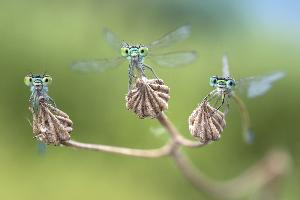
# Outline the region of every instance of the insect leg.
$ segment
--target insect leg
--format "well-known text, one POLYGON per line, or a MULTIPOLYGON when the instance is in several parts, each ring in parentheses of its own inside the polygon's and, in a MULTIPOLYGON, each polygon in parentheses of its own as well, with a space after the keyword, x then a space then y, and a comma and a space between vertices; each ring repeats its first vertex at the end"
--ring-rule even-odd
POLYGON ((29 119, 27 117, 27 120, 31 127, 33 127, 33 125, 29 119))
POLYGON ((53 99, 49 96, 47 96, 48 99, 51 105, 54 105, 52 106, 56 107, 56 104, 53 99))
POLYGON ((143 66, 149 69, 155 77, 157 79, 159 79, 155 72, 154 72, 153 68, 147 65, 143 64, 143 66))
MULTIPOLYGON (((216 89, 212 91, 202 100, 201 104, 202 103, 207 103, 211 101, 216 98, 218 98, 217 101, 218 102, 220 98, 219 99, 220 95, 219 97, 218 92, 216 89)), ((209 115, 211 116, 216 112, 214 111, 209 115)))
POLYGON ((225 101, 225 99, 226 95, 224 94, 222 94, 222 101, 220 105, 216 110, 218 110, 224 105, 225 101))
POLYGON ((142 77, 146 77, 145 70, 145 68, 144 63, 143 65, 142 63, 138 65, 140 72, 142 77))
MULTIPOLYGON (((217 111, 223 106, 225 101, 226 95, 222 94, 222 97, 221 95, 222 102, 218 108, 217 108, 212 112, 210 116, 214 115, 216 112, 217 111)), ((217 101, 218 101, 221 99, 219 98, 217 101)))
POLYGON ((216 102, 215 102, 213 107, 216 107, 218 104, 221 98, 217 98, 216 102))
POLYGON ((216 93, 217 95, 217 90, 214 90, 210 92, 202 101, 203 102, 208 102, 215 98, 217 96, 216 93))

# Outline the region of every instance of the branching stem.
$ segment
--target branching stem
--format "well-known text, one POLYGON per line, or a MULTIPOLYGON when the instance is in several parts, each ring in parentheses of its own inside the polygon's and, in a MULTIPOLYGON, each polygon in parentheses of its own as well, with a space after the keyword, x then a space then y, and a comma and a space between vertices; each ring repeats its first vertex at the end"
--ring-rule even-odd
POLYGON ((266 157, 251 167, 242 174, 226 182, 221 182, 212 180, 199 171, 180 150, 180 147, 196 148, 205 146, 208 143, 203 143, 187 139, 182 136, 177 129, 164 113, 161 113, 157 118, 160 124, 167 130, 170 135, 170 139, 166 144, 159 148, 146 150, 111 146, 107 145, 83 143, 72 140, 64 142, 64 146, 71 147, 78 149, 90 150, 136 157, 147 158, 155 158, 169 156, 173 158, 181 172, 194 187, 211 197, 217 199, 240 199, 252 193, 263 189, 270 185, 281 176, 285 174, 289 166, 289 156, 284 152, 276 152, 274 151, 266 155, 266 157))
POLYGON ((172 142, 169 142, 160 148, 148 150, 136 149, 121 147, 97 144, 91 144, 78 142, 73 140, 69 140, 69 141, 64 142, 64 145, 70 147, 77 148, 75 149, 80 149, 96 151, 123 155, 136 157, 153 158, 161 157, 169 155, 171 151, 173 144, 172 142))

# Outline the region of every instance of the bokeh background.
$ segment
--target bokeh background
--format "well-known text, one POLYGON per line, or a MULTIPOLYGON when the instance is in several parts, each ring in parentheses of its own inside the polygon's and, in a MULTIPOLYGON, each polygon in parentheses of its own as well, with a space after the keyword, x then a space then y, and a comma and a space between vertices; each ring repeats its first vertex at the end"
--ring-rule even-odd
POLYGON ((171 50, 197 50, 200 59, 186 67, 174 69, 154 67, 158 74, 171 88, 171 98, 167 114, 185 136, 190 137, 187 124, 187 118, 198 103, 211 89, 208 83, 209 76, 221 73, 221 56, 227 51, 232 73, 235 78, 262 74, 277 70, 284 70, 289 74, 286 78, 276 83, 271 91, 264 96, 254 99, 248 100, 243 96, 250 112, 256 137, 253 145, 247 145, 242 141, 239 113, 233 102, 227 121, 227 127, 220 141, 203 148, 185 151, 192 159, 197 167, 213 178, 220 180, 226 180, 237 175, 261 158, 271 148, 282 148, 289 152, 293 159, 293 169, 284 181, 281 188, 281 199, 299 199, 300 170, 299 119, 299 105, 300 99, 298 79, 300 72, 300 3, 292 0, 282 1, 263 0, 243 1, 154 0, 148 1, 131 0, 127 1, 107 0, 68 1, 64 0, 15 0, 9 1, 1 0, 0 5, 0 92, 0 199, 106 199, 155 200, 207 199, 183 178, 171 159, 166 158, 154 159, 141 159, 108 154, 76 150, 60 147, 48 147, 46 153, 40 154, 37 149, 37 142, 32 139, 32 131, 28 121, 32 119, 28 109, 28 99, 30 92, 23 82, 23 77, 30 72, 51 74, 54 81, 50 88, 50 94, 55 100, 59 107, 70 115, 75 124, 73 139, 88 142, 140 148, 159 148, 168 138, 155 120, 139 120, 125 108, 124 96, 127 90, 127 64, 102 73, 81 74, 70 70, 70 63, 81 58, 110 58, 117 55, 104 40, 100 32, 105 26, 114 31, 120 38, 130 42, 148 43, 180 25, 188 23, 192 25, 192 36, 185 41, 172 46, 171 50))

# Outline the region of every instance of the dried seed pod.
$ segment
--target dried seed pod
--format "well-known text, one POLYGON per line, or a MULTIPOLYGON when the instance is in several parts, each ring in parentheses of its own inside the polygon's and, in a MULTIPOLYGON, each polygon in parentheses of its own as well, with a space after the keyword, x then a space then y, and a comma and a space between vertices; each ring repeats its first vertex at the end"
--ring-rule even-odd
POLYGON ((190 133, 197 139, 201 141, 199 142, 206 143, 212 141, 219 140, 224 129, 226 124, 225 119, 225 114, 209 105, 208 101, 204 101, 196 108, 190 116, 189 119, 189 127, 190 133))
POLYGON ((37 113, 35 113, 33 109, 31 107, 29 108, 31 111, 33 115, 33 131, 34 137, 38 139, 40 141, 46 144, 51 144, 58 145, 65 141, 69 140, 70 138, 70 134, 73 129, 72 128, 73 122, 72 122, 67 114, 55 107, 47 103, 41 99, 39 105, 39 109, 37 113))
POLYGON ((159 79, 148 79, 145 77, 137 79, 135 87, 129 91, 126 97, 126 105, 127 109, 137 114, 138 118, 155 118, 164 110, 168 109, 168 103, 167 103, 170 98, 169 93, 170 90, 168 86, 164 85, 163 81, 159 79))

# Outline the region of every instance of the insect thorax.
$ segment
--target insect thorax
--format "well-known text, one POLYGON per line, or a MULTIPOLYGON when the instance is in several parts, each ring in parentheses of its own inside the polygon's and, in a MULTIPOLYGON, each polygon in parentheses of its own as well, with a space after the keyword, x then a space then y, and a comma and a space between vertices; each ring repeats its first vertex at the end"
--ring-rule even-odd
POLYGON ((217 94, 220 95, 229 95, 230 97, 232 90, 228 88, 224 88, 218 87, 215 89, 217 90, 217 94))

